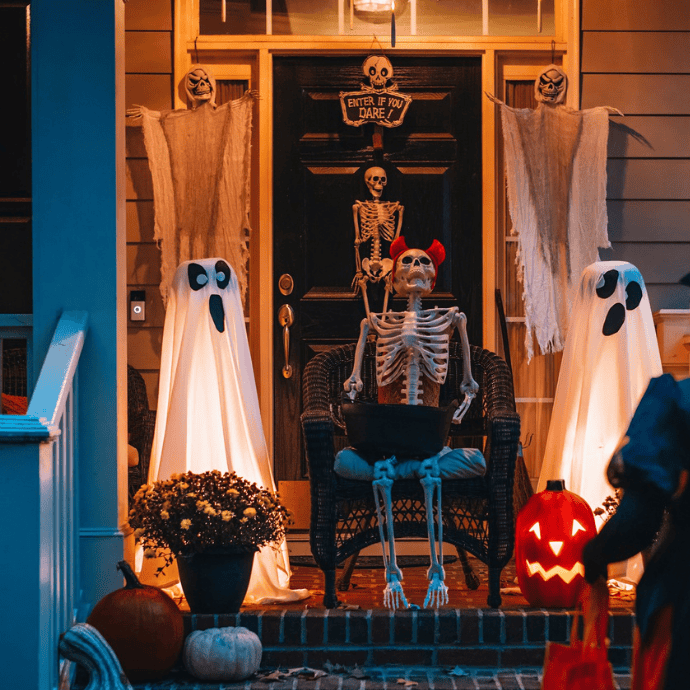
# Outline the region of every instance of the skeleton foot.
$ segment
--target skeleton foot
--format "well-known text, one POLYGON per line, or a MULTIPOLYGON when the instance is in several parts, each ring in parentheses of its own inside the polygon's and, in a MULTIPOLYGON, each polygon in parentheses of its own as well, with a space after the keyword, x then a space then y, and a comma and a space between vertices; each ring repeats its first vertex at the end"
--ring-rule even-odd
POLYGON ((448 589, 443 580, 443 572, 440 573, 436 571, 432 575, 429 583, 426 597, 424 603, 424 608, 437 607, 448 603, 449 599, 448 593, 448 589))
POLYGON ((408 609, 409 605, 404 593, 400 579, 398 575, 400 572, 398 569, 398 573, 393 572, 387 573, 387 583, 383 592, 384 606, 390 609, 395 610, 399 608, 408 609))

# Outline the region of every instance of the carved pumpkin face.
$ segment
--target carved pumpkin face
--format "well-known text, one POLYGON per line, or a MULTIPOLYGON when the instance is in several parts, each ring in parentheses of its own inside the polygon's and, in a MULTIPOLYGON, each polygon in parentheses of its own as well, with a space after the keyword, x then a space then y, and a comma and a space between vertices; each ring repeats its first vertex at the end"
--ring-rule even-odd
POLYGON ((571 608, 576 605, 584 579, 584 568, 581 557, 584 545, 597 534, 592 510, 583 498, 562 488, 563 482, 549 482, 549 489, 533 495, 517 516, 516 523, 516 568, 520 589, 530 605, 537 607, 564 607, 571 608))

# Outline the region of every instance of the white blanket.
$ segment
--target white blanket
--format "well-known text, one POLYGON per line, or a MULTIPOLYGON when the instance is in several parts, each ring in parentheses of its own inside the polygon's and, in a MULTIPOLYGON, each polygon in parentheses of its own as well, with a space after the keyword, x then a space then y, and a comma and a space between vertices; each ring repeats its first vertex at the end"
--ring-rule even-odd
MULTIPOLYGON (((213 258, 182 263, 175 273, 169 296, 163 336, 159 391, 155 430, 149 470, 149 482, 168 479, 174 473, 211 471, 233 472, 272 491, 276 489, 260 415, 259 404, 236 275, 223 259, 213 258), (215 310, 210 307, 213 299, 215 310)), ((270 603, 299 600, 309 596, 308 590, 289 590, 290 572, 287 547, 284 541, 277 552, 269 544, 256 554, 245 603, 270 603)))

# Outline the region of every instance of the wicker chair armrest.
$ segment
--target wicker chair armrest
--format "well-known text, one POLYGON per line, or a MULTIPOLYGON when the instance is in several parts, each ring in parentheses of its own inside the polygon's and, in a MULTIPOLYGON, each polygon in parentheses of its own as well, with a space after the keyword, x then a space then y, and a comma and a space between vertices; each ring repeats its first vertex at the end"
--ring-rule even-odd
POLYGON ((306 456, 308 464, 311 482, 319 483, 325 480, 329 482, 334 481, 335 474, 333 469, 335 460, 334 445, 334 423, 330 411, 326 412, 314 410, 308 410, 301 415, 301 421, 304 439, 306 456))
POLYGON ((485 455, 490 459, 490 465, 487 469, 487 477, 492 487, 512 485, 520 436, 520 417, 514 410, 503 408, 491 411, 487 416, 487 424, 488 430, 485 455))

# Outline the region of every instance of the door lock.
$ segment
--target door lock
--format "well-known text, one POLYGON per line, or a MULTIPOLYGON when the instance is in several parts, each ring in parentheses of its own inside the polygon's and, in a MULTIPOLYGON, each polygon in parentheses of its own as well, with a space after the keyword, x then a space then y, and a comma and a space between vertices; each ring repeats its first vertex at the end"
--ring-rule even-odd
POLYGON ((294 280, 290 274, 285 273, 281 275, 278 281, 278 286, 280 291, 282 295, 286 296, 291 294, 294 288, 294 280))

